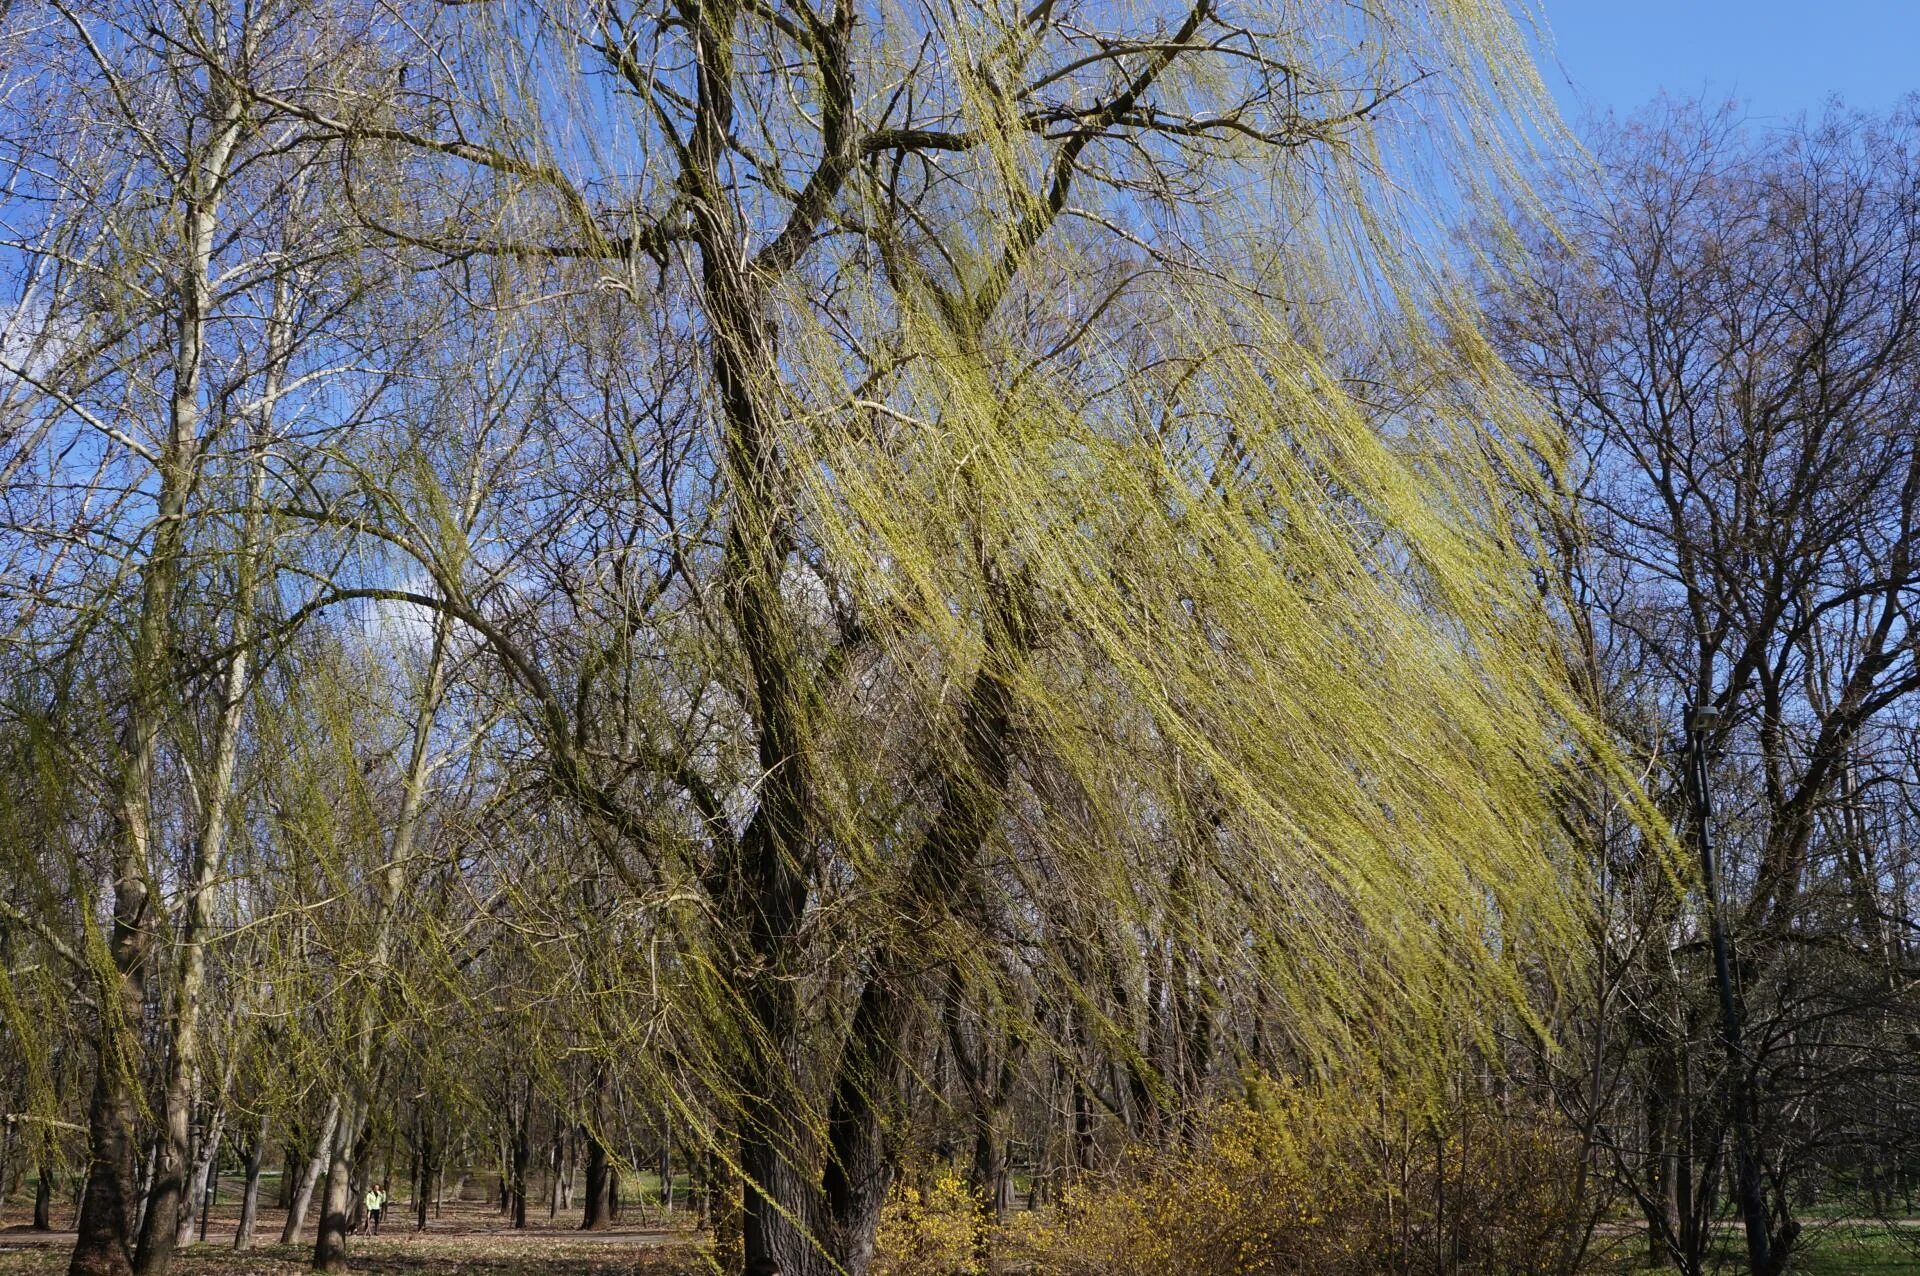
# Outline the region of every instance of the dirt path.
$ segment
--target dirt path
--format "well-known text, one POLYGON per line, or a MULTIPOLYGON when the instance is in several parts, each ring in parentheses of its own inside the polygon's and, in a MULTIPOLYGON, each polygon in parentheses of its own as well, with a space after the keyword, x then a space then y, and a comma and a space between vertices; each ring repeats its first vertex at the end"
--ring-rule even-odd
MULTIPOLYGON (((449 1202, 423 1230, 415 1230, 413 1210, 402 1206, 379 1234, 357 1233, 348 1242, 350 1265, 354 1271, 409 1276, 575 1276, 579 1274, 676 1273, 698 1239, 683 1211, 663 1220, 661 1210, 630 1208, 615 1229, 581 1232, 576 1213, 548 1220, 542 1211, 524 1230, 512 1228, 489 1202, 449 1202)), ((295 1244, 278 1246, 285 1211, 264 1209, 255 1227, 260 1247, 241 1255, 231 1249, 238 1216, 237 1200, 218 1203, 210 1216, 206 1242, 183 1247, 174 1268, 178 1276, 296 1276, 306 1268, 318 1222, 310 1221, 295 1244)), ((71 1230, 36 1232, 15 1207, 0 1215, 0 1276, 59 1276, 76 1238, 71 1230)), ((71 1222, 71 1204, 64 1202, 58 1219, 71 1222)))
MULTIPOLYGON (((618 1228, 593 1232, 546 1229, 515 1230, 509 1227, 477 1227, 443 1223, 420 1230, 385 1228, 377 1237, 358 1233, 350 1239, 349 1248, 370 1242, 386 1245, 430 1244, 443 1240, 484 1240, 491 1244, 534 1246, 555 1244, 654 1247, 686 1242, 693 1238, 686 1230, 659 1228, 618 1228)), ((0 1229, 0 1253, 24 1249, 70 1249, 77 1238, 72 1231, 37 1231, 18 1225, 0 1229)), ((204 1247, 197 1237, 193 1247, 231 1249, 234 1228, 209 1227, 204 1247)), ((270 1249, 278 1234, 278 1228, 259 1231, 270 1249)))

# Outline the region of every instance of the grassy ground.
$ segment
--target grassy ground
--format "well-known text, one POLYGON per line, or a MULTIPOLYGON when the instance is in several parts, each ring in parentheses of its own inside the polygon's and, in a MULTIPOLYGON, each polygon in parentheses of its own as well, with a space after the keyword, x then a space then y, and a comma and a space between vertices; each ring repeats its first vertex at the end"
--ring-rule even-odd
POLYGON ((1792 1270, 1822 1276, 1849 1276, 1853 1274, 1883 1276, 1920 1273, 1920 1238, 1909 1234, 1891 1235, 1887 1229, 1838 1228, 1816 1236, 1804 1262, 1796 1264, 1792 1270))
MULTIPOLYGON (((1896 1225, 1835 1223, 1810 1227, 1788 1270, 1796 1276, 1920 1276, 1920 1228, 1896 1225)), ((1744 1263, 1737 1232, 1730 1232, 1721 1253, 1719 1270, 1732 1274, 1743 1270, 1744 1263)), ((1624 1261, 1615 1269, 1622 1276, 1671 1276, 1677 1269, 1644 1266, 1624 1261)))

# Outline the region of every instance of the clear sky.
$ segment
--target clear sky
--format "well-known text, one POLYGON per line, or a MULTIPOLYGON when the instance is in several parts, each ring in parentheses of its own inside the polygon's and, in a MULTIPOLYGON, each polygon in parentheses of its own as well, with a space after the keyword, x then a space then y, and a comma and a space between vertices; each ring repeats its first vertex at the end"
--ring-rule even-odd
POLYGON ((1920 0, 1534 0, 1544 12, 1559 65, 1543 67, 1568 119, 1577 121, 1587 108, 1632 110, 1665 89, 1676 95, 1742 99, 1755 119, 1783 119, 1804 110, 1816 112, 1836 92, 1851 106, 1880 111, 1920 88, 1920 0))

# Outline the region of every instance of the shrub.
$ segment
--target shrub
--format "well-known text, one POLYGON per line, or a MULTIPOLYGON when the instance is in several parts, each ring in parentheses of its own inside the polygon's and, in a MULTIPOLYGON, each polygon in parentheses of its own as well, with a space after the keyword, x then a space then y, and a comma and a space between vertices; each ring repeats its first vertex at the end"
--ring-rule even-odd
POLYGON ((920 1186, 905 1182, 896 1187, 884 1211, 876 1239, 876 1254, 871 1276, 978 1276, 986 1270, 980 1253, 985 1237, 982 1208, 962 1176, 950 1167, 942 1167, 920 1186))
POLYGON ((1548 1122, 1469 1110, 1440 1121, 1403 1116, 1391 1106, 1265 1085, 1247 1103, 1221 1106, 1204 1115, 1183 1149, 1134 1153, 1112 1174, 1081 1181, 1053 1211, 1016 1218, 995 1245, 1005 1269, 1063 1276, 1371 1276, 1378 1274, 1498 1273, 1502 1276, 1556 1276, 1575 1267, 1568 1242, 1590 1222, 1573 1190, 1580 1147, 1568 1130, 1548 1122))

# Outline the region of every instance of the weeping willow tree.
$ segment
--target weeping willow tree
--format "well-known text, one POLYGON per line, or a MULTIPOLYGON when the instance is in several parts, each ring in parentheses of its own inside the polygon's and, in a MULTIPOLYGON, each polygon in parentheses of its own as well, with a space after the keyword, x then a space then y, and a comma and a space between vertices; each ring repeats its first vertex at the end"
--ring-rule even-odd
POLYGON ((1557 450, 1429 256, 1431 209, 1514 180, 1546 106, 1515 19, 1499 0, 1365 7, 1311 0, 1118 6, 693 0, 653 7, 612 2, 432 7, 385 30, 391 82, 248 93, 343 145, 343 196, 367 225, 461 275, 469 305, 522 312, 544 368, 478 547, 432 530, 458 498, 363 471, 288 513, 366 535, 409 559, 377 596, 449 616, 510 678, 543 787, 583 817, 612 886, 569 897, 647 955, 645 1033, 578 1016, 599 1049, 652 1060, 659 1093, 745 1183, 744 1258, 749 1271, 864 1272, 909 1104, 956 1004, 1003 1036, 1065 1054, 1087 1040, 1128 1064, 1144 1108, 1165 1108, 1178 1090, 1141 1039, 1172 1014, 1200 1071, 1214 1042, 1260 1038, 1264 1066, 1352 1079, 1438 1070, 1500 1014, 1530 1018, 1528 987, 1580 933, 1580 887, 1552 832, 1554 787, 1589 754, 1537 570, 1535 466, 1557 450))

